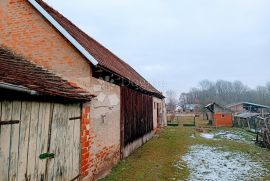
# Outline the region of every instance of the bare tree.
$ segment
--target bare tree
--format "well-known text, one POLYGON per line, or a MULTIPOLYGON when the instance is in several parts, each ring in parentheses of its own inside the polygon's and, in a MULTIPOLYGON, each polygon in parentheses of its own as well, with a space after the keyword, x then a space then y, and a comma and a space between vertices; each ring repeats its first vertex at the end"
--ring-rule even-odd
POLYGON ((181 104, 188 103, 205 105, 211 102, 217 102, 221 104, 230 104, 230 103, 246 101, 251 102, 262 104, 270 105, 270 82, 267 83, 266 86, 259 86, 255 89, 251 89, 240 81, 228 82, 230 81, 219 80, 215 82, 212 82, 208 80, 204 80, 199 83, 198 88, 193 88, 187 93, 182 93, 179 99, 181 104))
POLYGON ((170 90, 166 92, 166 99, 167 107, 167 111, 171 112, 175 111, 177 104, 177 95, 175 91, 171 90, 170 90))

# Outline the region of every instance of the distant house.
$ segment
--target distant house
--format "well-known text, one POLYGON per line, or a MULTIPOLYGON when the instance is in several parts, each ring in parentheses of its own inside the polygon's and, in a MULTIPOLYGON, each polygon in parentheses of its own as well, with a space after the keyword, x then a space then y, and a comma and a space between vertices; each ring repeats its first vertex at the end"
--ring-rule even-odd
POLYGON ((184 111, 183 110, 182 106, 178 105, 177 104, 175 111, 175 112, 179 113, 184 111))
POLYGON ((205 114, 206 119, 210 121, 208 122, 213 126, 231 126, 233 125, 232 112, 228 109, 216 103, 212 103, 205 106, 206 113, 205 114))
POLYGON ((240 113, 246 112, 259 113, 263 116, 266 112, 265 110, 269 108, 270 108, 269 106, 263 105, 247 102, 238 102, 240 103, 236 103, 228 105, 225 107, 229 109, 236 115, 240 113))
POLYGON ((176 108, 176 112, 180 112, 191 113, 198 112, 201 106, 198 104, 187 104, 180 106, 181 105, 177 105, 176 108))

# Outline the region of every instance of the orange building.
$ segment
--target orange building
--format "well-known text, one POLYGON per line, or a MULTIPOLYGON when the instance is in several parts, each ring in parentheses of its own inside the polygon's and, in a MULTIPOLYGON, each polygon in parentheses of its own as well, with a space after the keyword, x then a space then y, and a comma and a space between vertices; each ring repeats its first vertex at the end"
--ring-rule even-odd
POLYGON ((212 126, 224 127, 228 127, 233 126, 233 119, 231 110, 228 109, 224 107, 219 105, 216 103, 212 103, 205 106, 206 112, 206 117, 209 122, 212 126))

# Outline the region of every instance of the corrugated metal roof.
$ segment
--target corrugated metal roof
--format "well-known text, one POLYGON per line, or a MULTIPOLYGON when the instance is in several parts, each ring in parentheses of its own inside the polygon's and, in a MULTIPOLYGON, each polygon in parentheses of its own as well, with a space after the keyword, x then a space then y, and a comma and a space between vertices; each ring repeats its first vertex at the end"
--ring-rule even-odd
POLYGON ((239 105, 244 104, 256 107, 261 108, 270 108, 269 106, 257 104, 256 103, 244 102, 238 102, 240 103, 235 103, 227 105, 226 107, 228 108, 239 105))

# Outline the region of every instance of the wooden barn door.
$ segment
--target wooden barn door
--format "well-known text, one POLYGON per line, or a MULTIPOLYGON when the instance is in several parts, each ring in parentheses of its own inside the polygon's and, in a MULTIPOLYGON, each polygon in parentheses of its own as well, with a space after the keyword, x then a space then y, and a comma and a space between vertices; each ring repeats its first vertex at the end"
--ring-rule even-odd
POLYGON ((52 117, 52 121, 50 134, 50 138, 49 153, 55 154, 54 159, 49 159, 47 166, 47 173, 46 180, 55 180, 59 181, 66 180, 76 180, 79 178, 80 168, 80 122, 81 112, 80 105, 63 106, 59 104, 55 104, 52 117))
POLYGON ((126 146, 136 140, 151 132, 153 129, 153 97, 149 96, 133 90, 126 87, 121 87, 121 125, 120 123, 121 129, 121 138, 120 136, 121 142, 121 158, 125 157, 123 152, 126 146))
POLYGON ((28 181, 45 180, 71 180, 79 175, 80 159, 80 114, 81 112, 79 104, 66 105, 64 104, 56 104, 40 102, 4 101, 0 102, 0 181, 19 181, 24 180, 28 181), (49 156, 53 156, 54 153, 54 158, 49 158, 49 156))

